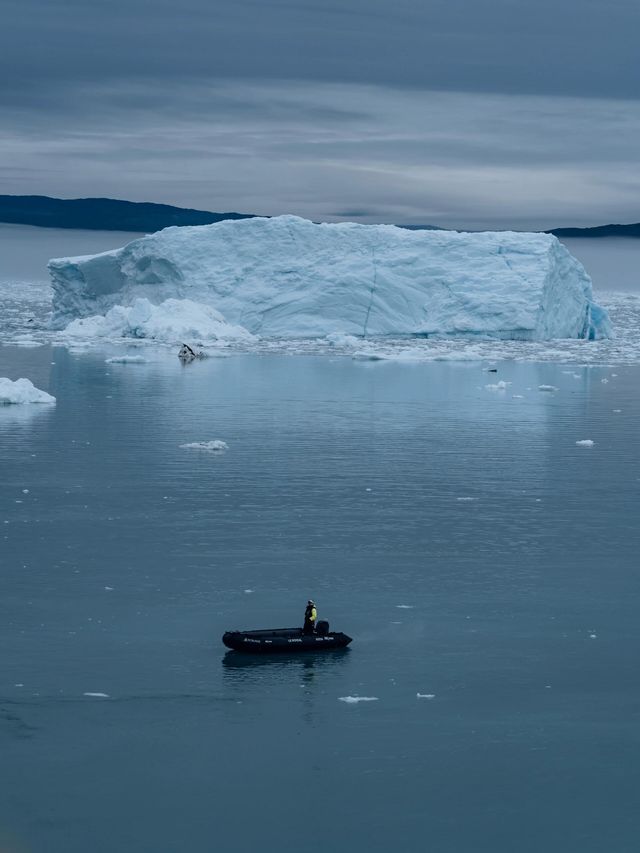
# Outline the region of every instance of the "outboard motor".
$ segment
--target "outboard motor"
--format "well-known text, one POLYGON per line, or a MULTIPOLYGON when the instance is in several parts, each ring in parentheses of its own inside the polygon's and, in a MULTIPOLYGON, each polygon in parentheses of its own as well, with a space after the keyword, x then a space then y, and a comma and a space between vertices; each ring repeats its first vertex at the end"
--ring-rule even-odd
POLYGON ((325 620, 318 620, 316 627, 316 634, 320 636, 324 636, 328 635, 329 631, 329 622, 325 620))

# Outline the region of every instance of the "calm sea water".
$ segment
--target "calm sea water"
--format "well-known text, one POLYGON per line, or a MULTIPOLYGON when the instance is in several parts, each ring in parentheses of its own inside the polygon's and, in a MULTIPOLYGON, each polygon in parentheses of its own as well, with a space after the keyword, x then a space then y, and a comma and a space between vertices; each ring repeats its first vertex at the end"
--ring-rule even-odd
POLYGON ((500 362, 491 374, 486 363, 379 364, 324 356, 244 355, 214 358, 182 368, 172 352, 148 349, 144 364, 106 364, 113 350, 74 353, 63 347, 0 347, 0 376, 27 376, 57 397, 57 405, 0 408, 0 849, 25 853, 271 851, 303 845, 339 850, 458 853, 532 851, 637 851, 639 831, 640 740, 638 514, 640 479, 638 366, 500 362), (219 639, 225 629, 299 624, 309 595, 332 626, 355 637, 346 653, 297 659, 257 659, 226 652, 219 639), (181 448, 181 444, 216 439, 229 443, 222 455, 181 448), (510 383, 503 392, 486 388, 500 380, 510 383))

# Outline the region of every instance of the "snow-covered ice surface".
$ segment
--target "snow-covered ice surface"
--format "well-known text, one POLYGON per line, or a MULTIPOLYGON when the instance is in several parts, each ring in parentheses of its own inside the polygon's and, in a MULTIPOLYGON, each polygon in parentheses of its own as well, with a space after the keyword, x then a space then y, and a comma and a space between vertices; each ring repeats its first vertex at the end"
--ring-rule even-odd
MULTIPOLYGON (((503 339, 536 340, 609 337, 611 331, 606 312, 593 302, 591 281, 582 266, 553 235, 506 232, 464 233, 444 231, 412 231, 386 225, 316 224, 293 215, 222 222, 200 227, 170 228, 133 241, 120 249, 92 256, 52 259, 49 264, 53 287, 53 323, 59 329, 80 318, 107 315, 106 323, 93 322, 92 333, 100 335, 125 322, 134 336, 141 323, 121 315, 141 297, 156 305, 175 299, 162 313, 176 312, 182 299, 222 313, 214 319, 265 337, 290 338, 335 335, 489 335, 503 339)), ((188 327, 194 337, 206 337, 197 326, 188 327)), ((164 318, 160 324, 163 340, 169 333, 164 318)), ((154 333, 160 316, 150 319, 154 333)))
POLYGON ((35 403, 40 404, 44 403, 49 404, 57 402, 55 397, 35 387, 29 379, 23 378, 13 381, 5 377, 0 377, 0 405, 11 404, 30 404, 35 403))

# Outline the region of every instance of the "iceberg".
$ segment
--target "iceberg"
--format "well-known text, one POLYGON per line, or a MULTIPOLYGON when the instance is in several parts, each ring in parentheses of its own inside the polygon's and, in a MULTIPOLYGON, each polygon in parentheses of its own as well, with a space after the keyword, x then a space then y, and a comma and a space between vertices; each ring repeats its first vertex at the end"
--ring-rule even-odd
POLYGON ((554 236, 542 233, 413 231, 387 225, 319 224, 290 215, 271 218, 257 218, 192 227, 171 227, 136 240, 119 249, 96 255, 52 260, 48 263, 53 286, 53 326, 60 329, 72 322, 74 334, 85 317, 106 317, 84 326, 83 333, 103 334, 106 327, 120 324, 124 335, 185 338, 187 330, 202 338, 200 322, 216 336, 247 334, 278 338, 318 338, 333 335, 366 337, 483 335, 507 339, 546 340, 557 338, 594 339, 612 336, 607 312, 593 302, 591 281, 584 268, 554 236), (180 301, 189 301, 189 321, 167 329, 180 301), (136 316, 140 312, 154 315, 140 324, 136 316), (162 326, 150 334, 145 324, 162 326))
POLYGON ((29 379, 23 378, 13 381, 5 377, 0 377, 0 405, 12 404, 55 403, 57 398, 35 387, 29 379))

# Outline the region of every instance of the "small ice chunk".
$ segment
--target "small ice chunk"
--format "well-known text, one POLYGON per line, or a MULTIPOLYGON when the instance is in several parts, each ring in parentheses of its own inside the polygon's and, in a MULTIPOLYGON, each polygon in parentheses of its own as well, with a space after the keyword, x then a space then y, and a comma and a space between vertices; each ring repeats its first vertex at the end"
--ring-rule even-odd
POLYGON ((251 594, 255 591, 252 589, 245 589, 244 592, 246 594, 251 594))
POLYGON ((128 355, 124 355, 120 356, 116 356, 106 359, 105 363, 109 364, 122 363, 148 363, 146 359, 142 356, 128 355))
POLYGON ((586 447, 593 447, 595 442, 593 440, 589 439, 584 439, 586 440, 579 440, 575 442, 577 446, 586 447))
POLYGON ((109 694, 108 694, 101 692, 86 692, 82 695, 86 697, 97 698, 109 698, 109 694))
POLYGON ((216 453, 222 453, 228 451, 228 444, 221 440, 213 440, 206 442, 193 442, 180 445, 180 448, 185 449, 190 449, 216 453))
POLYGON ((340 347, 356 347, 361 344, 361 340, 352 335, 336 332, 326 335, 326 340, 330 345, 340 347))
POLYGON ((491 391, 505 391, 510 384, 511 386, 511 382, 501 380, 494 384, 489 384, 485 385, 485 389, 491 391))
POLYGON ((105 586, 104 589, 106 591, 113 591, 114 588, 110 586, 105 586))
POLYGON ((477 499, 473 497, 466 497, 462 496, 464 497, 457 497, 456 500, 460 502, 469 502, 474 501, 477 499))
POLYGON ((602 384, 606 384, 610 381, 609 380, 608 378, 605 378, 601 379, 601 381, 602 384))
POLYGON ((416 695, 417 698, 422 699, 433 699, 435 698, 435 694, 423 694, 419 692, 416 695))
POLYGON ((414 606, 410 605, 400 604, 395 606, 397 607, 395 608, 402 609, 414 609, 414 606))
POLYGON ((29 379, 23 378, 13 381, 7 378, 0 377, 0 405, 5 404, 51 403, 56 403, 56 398, 49 394, 35 387, 29 379))
POLYGON ((538 386, 538 390, 548 392, 553 392, 559 390, 556 386, 546 384, 542 384, 538 386))
POLYGON ((589 635, 591 639, 595 639, 597 638, 597 634, 595 633, 590 633, 590 635, 589 635))
POLYGON ((511 396, 513 397, 511 398, 516 399, 522 399, 524 398, 523 395, 517 394, 515 394, 511 396))
POLYGON ((378 697, 360 696, 347 696, 343 697, 339 697, 339 700, 348 704, 356 704, 360 702, 365 702, 378 701, 378 697))
POLYGON ((29 494, 29 489, 23 489, 22 492, 24 494, 29 494))
POLYGON ((620 409, 615 409, 611 411, 613 411, 613 413, 621 413, 622 410, 620 409))

